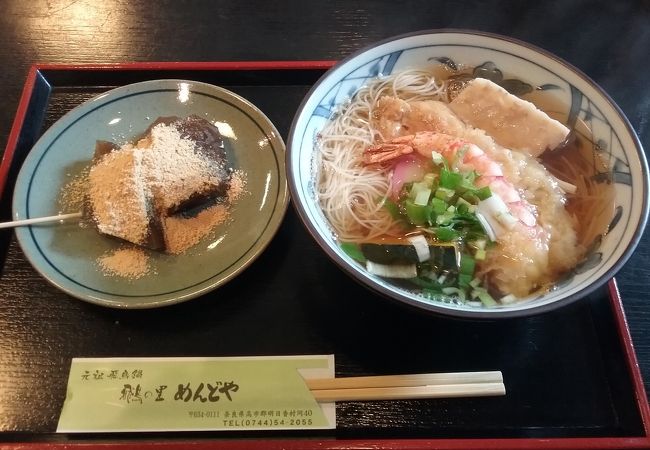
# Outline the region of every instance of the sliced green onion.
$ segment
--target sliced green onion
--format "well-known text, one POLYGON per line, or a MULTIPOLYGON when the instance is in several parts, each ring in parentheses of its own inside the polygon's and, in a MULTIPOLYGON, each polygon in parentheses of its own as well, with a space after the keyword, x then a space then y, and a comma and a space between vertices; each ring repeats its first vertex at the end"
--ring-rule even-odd
POLYGON ((437 214, 443 214, 446 210, 448 206, 447 202, 439 198, 435 197, 431 199, 431 206, 433 207, 433 211, 437 214))
POLYGON ((340 247, 343 251, 345 253, 353 259, 361 263, 366 263, 366 258, 363 254, 358 244, 351 242, 341 242, 340 247))
POLYGON ((434 224, 436 219, 436 215, 433 210, 433 207, 430 205, 425 205, 427 206, 423 206, 425 214, 425 220, 429 225, 433 225, 434 224))
POLYGON ((475 191, 476 187, 474 183, 477 176, 476 171, 472 171, 465 174, 464 175, 462 181, 459 186, 460 189, 464 191, 475 191))
POLYGON ((423 262, 428 261, 431 257, 431 253, 429 248, 429 244, 426 239, 423 235, 415 235, 407 237, 408 241, 412 244, 415 249, 419 262, 423 262))
POLYGON ((429 189, 423 189, 417 192, 414 200, 414 204, 418 205, 423 206, 427 205, 429 202, 429 198, 431 194, 431 190, 429 189))
POLYGON ((454 295, 458 296, 459 300, 463 302, 466 300, 466 295, 464 291, 458 288, 452 287, 446 287, 441 289, 444 294, 450 295, 454 295))
POLYGON ((413 182, 411 186, 409 193, 409 198, 414 199, 415 199, 420 192, 427 190, 429 190, 429 188, 426 183, 422 182, 413 182))
POLYGON ((472 297, 477 298, 482 302, 484 306, 490 307, 498 305, 497 303, 487 291, 487 290, 481 288, 477 288, 472 291, 472 297))
POLYGON ((477 288, 480 286, 481 282, 482 281, 478 278, 475 278, 471 280, 469 284, 472 288, 477 288))
POLYGON ((484 187, 476 190, 475 193, 477 197, 481 200, 484 200, 490 197, 492 193, 488 185, 484 187))
POLYGON ((468 191, 462 194, 462 198, 468 202, 473 205, 475 205, 480 201, 479 197, 475 194, 475 191, 468 191))
POLYGON ((455 190, 461 183, 463 179, 462 175, 460 173, 454 172, 444 169, 442 169, 440 173, 440 186, 447 189, 451 189, 455 190))
POLYGON ((427 220, 427 208, 421 205, 417 205, 411 200, 407 198, 404 203, 406 214, 409 221, 411 223, 414 225, 424 225, 427 220))
POLYGON ((443 187, 439 187, 435 192, 435 197, 446 201, 450 200, 455 195, 455 191, 451 189, 448 189, 443 187))
POLYGON ((458 236, 458 232, 457 232, 451 228, 447 227, 439 227, 435 229, 435 231, 436 237, 442 241, 451 241, 457 238, 458 236))
POLYGON ((460 273, 468 275, 473 276, 475 269, 475 259, 471 256, 467 254, 463 253, 461 256, 459 269, 460 273))
POLYGON ((441 153, 434 151, 431 152, 433 162, 437 165, 446 165, 446 161, 444 157, 443 157, 441 153))
POLYGON ((449 225, 453 218, 454 218, 454 214, 446 211, 444 213, 437 216, 436 219, 436 224, 439 225, 445 225, 443 226, 449 225))
POLYGON ((388 201, 383 204, 392 216, 412 225, 409 231, 417 231, 416 235, 409 237, 413 247, 407 246, 412 257, 407 261, 394 261, 405 266, 389 266, 367 261, 368 270, 385 277, 408 278, 428 298, 444 300, 444 294, 457 296, 465 302, 472 302, 491 307, 497 303, 481 285, 481 279, 474 277, 477 262, 486 259, 488 245, 493 245, 491 241, 496 239, 497 231, 506 230, 513 220, 506 216, 499 218, 498 214, 509 213, 508 207, 502 207, 499 195, 493 195, 489 187, 478 188, 475 183, 479 175, 475 170, 465 171, 467 166, 462 163, 467 146, 458 151, 453 161, 447 161, 441 153, 432 151, 432 161, 439 166, 433 173, 428 173, 418 182, 404 183, 401 200, 398 204, 388 201), (440 245, 454 245, 454 260, 450 270, 441 270, 446 265, 438 261, 436 252, 431 248, 425 235, 435 236, 440 245), (417 268, 409 264, 417 261, 417 268))
POLYGON ((456 206, 464 205, 468 207, 473 205, 465 199, 463 197, 459 197, 456 202, 456 206))
POLYGON ((473 281, 472 275, 468 274, 460 273, 458 277, 458 284, 460 288, 464 288, 465 289, 469 287, 470 287, 470 283, 473 281))

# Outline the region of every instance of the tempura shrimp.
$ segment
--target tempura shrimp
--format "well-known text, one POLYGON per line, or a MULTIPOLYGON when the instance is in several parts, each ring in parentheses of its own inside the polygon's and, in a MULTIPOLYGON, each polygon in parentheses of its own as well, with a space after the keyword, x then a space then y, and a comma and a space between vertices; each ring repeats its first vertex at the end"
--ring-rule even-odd
POLYGON ((489 157, 486 153, 473 143, 464 140, 447 134, 424 131, 412 135, 402 136, 366 149, 363 155, 363 163, 367 165, 378 164, 385 164, 400 156, 415 153, 430 159, 433 151, 438 152, 451 164, 456 164, 456 168, 462 172, 475 171, 479 176, 476 180, 477 186, 482 187, 487 186, 505 202, 513 215, 526 227, 534 227, 537 221, 535 207, 522 199, 517 190, 505 177, 500 165, 489 157))

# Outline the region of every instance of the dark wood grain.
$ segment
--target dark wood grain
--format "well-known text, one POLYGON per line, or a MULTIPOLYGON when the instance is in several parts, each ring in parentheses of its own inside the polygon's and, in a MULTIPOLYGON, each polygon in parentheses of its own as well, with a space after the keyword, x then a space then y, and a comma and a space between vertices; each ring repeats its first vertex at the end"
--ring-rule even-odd
MULTIPOLYGON (((607 91, 626 114, 646 149, 650 148, 650 84, 647 80, 650 54, 650 2, 643 0, 624 2, 574 0, 549 2, 489 1, 288 1, 276 2, 104 0, 28 1, 6 0, 0 18, 0 99, 0 149, 4 147, 29 66, 36 62, 67 63, 99 63, 133 61, 211 61, 339 59, 369 43, 400 33, 433 28, 465 28, 501 33, 533 43, 560 56, 585 72, 607 91)), ((0 373, 0 426, 4 432, 51 431, 56 407, 17 414, 31 405, 60 405, 61 387, 37 395, 16 383, 22 376, 35 381, 40 375, 51 386, 58 386, 65 375, 60 369, 73 355, 109 356, 119 350, 124 356, 147 353, 146 336, 162 336, 166 346, 163 354, 192 354, 183 340, 210 337, 210 327, 229 326, 228 314, 236 318, 255 310, 270 324, 269 332, 282 332, 273 326, 273 314, 293 312, 257 309, 246 301, 255 297, 250 284, 238 279, 224 288, 229 304, 216 306, 206 299, 150 314, 107 311, 70 300, 64 303, 53 301, 59 294, 39 277, 26 262, 3 268, 3 289, 0 293, 0 367, 16 367, 13 373, 0 373), (19 294, 36 286, 43 293, 37 298, 21 298, 19 294), (172 329, 161 329, 161 323, 169 324, 174 314, 178 321, 172 329), (51 326, 66 331, 55 337, 47 331, 51 326), (76 317, 75 321, 61 322, 64 317, 76 317), (93 330, 85 326, 86 322, 98 325, 93 330)), ((372 338, 356 334, 355 320, 372 321, 371 304, 355 304, 351 317, 342 297, 333 307, 320 303, 306 306, 297 319, 303 320, 301 332, 313 339, 308 347, 287 339, 283 348, 295 352, 320 346, 341 345, 341 358, 359 354, 361 345, 374 345, 372 338), (329 327, 324 328, 318 319, 324 316, 329 327)), ((650 389, 650 241, 646 232, 636 252, 617 276, 646 389, 650 389)), ((308 297, 315 285, 327 289, 327 282, 340 283, 339 272, 333 266, 323 274, 312 274, 306 266, 303 282, 290 286, 275 285, 258 266, 256 283, 281 290, 277 295, 308 297)), ((383 318, 370 329, 381 336, 383 326, 412 325, 424 335, 430 319, 383 304, 383 318)), ((233 354, 251 349, 223 344, 198 347, 195 354, 233 354)), ((350 406, 342 411, 343 417, 355 417, 358 428, 370 420, 362 406, 350 406)), ((246 92, 264 110, 284 99, 257 94, 254 86, 246 92)), ((275 245, 285 245, 301 226, 295 220, 284 227, 275 245)), ((271 117, 280 129, 287 130, 293 113, 288 108, 271 117)), ((304 91, 301 87, 286 94, 287 105, 296 105, 304 91)), ((389 428, 397 419, 384 410, 377 423, 389 428)), ((262 340, 255 353, 276 353, 276 348, 262 340)), ((300 243, 310 247, 316 261, 323 257, 304 235, 300 243)), ((409 346, 407 338, 380 344, 409 346)), ((439 348, 431 344, 420 348, 435 355, 439 348)), ((361 290, 351 283, 348 288, 363 297, 361 290)), ((535 340, 562 347, 536 335, 535 340)), ((567 310, 565 321, 578 316, 567 310)), ((593 414, 606 413, 593 404, 593 414)), ((20 251, 11 243, 10 255, 20 251)), ((481 402, 469 406, 480 412, 481 402)), ((534 359, 536 352, 519 356, 534 359)), ((566 352, 565 358, 581 356, 566 352)), ((400 359, 392 367, 399 369, 400 359)))

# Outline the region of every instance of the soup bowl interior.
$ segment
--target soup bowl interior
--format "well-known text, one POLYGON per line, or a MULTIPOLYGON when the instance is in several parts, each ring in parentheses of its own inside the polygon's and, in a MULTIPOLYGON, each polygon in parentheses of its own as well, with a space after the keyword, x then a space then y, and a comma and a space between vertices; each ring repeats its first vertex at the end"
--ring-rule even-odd
POLYGON ((350 275, 375 291, 396 300, 421 309, 446 315, 479 318, 524 316, 553 309, 583 297, 609 280, 630 256, 642 234, 648 216, 648 176, 647 163, 639 141, 625 116, 609 97, 589 78, 559 58, 525 43, 495 35, 465 31, 443 30, 422 32, 401 36, 381 42, 355 53, 335 66, 322 77, 305 97, 294 119, 289 137, 287 159, 289 183, 294 205, 308 230, 327 254, 350 275), (479 307, 452 301, 432 301, 398 286, 390 280, 371 274, 341 249, 335 233, 322 210, 318 198, 318 136, 333 114, 349 101, 356 91, 373 79, 410 68, 423 68, 441 65, 451 71, 466 67, 475 76, 492 80, 525 98, 527 94, 543 91, 545 98, 554 105, 554 116, 570 128, 584 127, 594 145, 594 150, 609 166, 614 193, 614 212, 607 231, 591 245, 584 259, 572 270, 561 277, 549 291, 533 294, 516 302, 492 307, 479 307))

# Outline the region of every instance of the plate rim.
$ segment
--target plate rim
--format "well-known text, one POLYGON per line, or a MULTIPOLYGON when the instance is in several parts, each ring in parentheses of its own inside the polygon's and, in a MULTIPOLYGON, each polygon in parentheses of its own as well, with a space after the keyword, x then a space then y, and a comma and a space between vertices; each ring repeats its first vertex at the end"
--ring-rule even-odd
MULTIPOLYGON (((214 275, 189 287, 182 288, 171 293, 137 296, 137 303, 123 301, 130 298, 115 294, 100 295, 96 296, 70 288, 54 279, 42 265, 52 266, 40 249, 38 255, 33 255, 31 251, 25 251, 25 243, 38 247, 33 235, 31 226, 16 228, 16 237, 21 250, 30 264, 47 282, 68 295, 84 302, 115 309, 151 309, 181 303, 199 297, 224 285, 242 273, 263 253, 279 230, 287 211, 289 202, 289 193, 286 172, 286 143, 274 124, 262 110, 246 98, 226 88, 201 81, 177 78, 156 78, 154 79, 126 84, 98 94, 69 110, 44 131, 28 151, 17 174, 12 199, 12 215, 15 220, 18 211, 25 211, 17 206, 18 194, 16 187, 23 183, 25 178, 34 174, 32 169, 28 175, 25 170, 28 163, 33 165, 36 154, 34 150, 44 145, 52 145, 56 137, 66 132, 70 126, 70 121, 78 120, 88 113, 84 110, 95 105, 100 108, 125 92, 144 90, 148 87, 186 83, 190 84, 190 92, 193 86, 208 92, 217 93, 224 98, 244 106, 244 111, 250 119, 272 142, 271 148, 277 163, 278 193, 266 226, 251 242, 251 246, 229 267, 236 266, 231 272, 228 267, 221 272, 226 272, 225 276, 214 275)), ((25 201, 29 190, 23 188, 25 201)))

